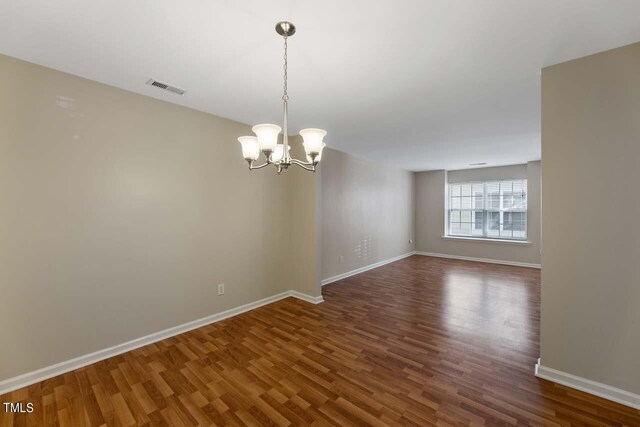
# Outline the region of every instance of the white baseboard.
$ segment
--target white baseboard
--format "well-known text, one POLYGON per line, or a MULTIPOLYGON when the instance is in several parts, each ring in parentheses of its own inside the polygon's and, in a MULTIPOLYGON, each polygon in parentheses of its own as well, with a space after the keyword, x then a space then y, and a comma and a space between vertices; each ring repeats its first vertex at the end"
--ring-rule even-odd
POLYGON ((391 263, 410 256, 416 252, 410 252, 399 256, 381 261, 376 263, 365 266, 354 270, 321 280, 321 285, 323 286, 346 278, 381 266, 391 263))
POLYGON ((560 384, 622 404, 640 410, 640 395, 574 375, 564 372, 543 366, 538 358, 538 362, 535 366, 535 376, 544 379, 560 384))
POLYGON ((462 260, 488 263, 523 267, 540 269, 542 265, 538 264, 511 261, 480 258, 462 256, 418 251, 414 251, 408 253, 372 264, 344 273, 324 279, 322 279, 321 284, 323 286, 372 269, 388 264, 413 255, 429 256, 443 258, 462 260))
POLYGON ((538 264, 511 261, 480 258, 470 257, 455 255, 426 252, 415 251, 414 254, 418 255, 452 259, 461 260, 480 262, 486 263, 506 265, 540 269, 542 265, 538 264))
POLYGON ((323 302, 323 296, 315 297, 291 290, 209 316, 189 322, 154 333, 120 344, 85 355, 53 365, 8 379, 0 382, 0 395, 80 368, 97 362, 176 335, 241 314, 288 297, 293 297, 314 304, 323 302))
POLYGON ((323 302, 324 302, 323 296, 312 297, 312 296, 298 292, 299 291, 289 291, 289 295, 288 295, 313 304, 319 304, 323 302))

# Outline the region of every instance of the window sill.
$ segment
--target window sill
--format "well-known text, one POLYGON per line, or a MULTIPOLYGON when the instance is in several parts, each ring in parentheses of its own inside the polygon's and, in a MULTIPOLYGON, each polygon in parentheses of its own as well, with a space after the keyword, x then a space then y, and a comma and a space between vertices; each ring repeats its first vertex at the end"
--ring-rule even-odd
POLYGON ((442 240, 463 241, 470 241, 490 243, 506 244, 515 245, 529 245, 533 242, 526 240, 514 240, 502 239, 480 238, 475 237, 453 236, 442 236, 442 240))

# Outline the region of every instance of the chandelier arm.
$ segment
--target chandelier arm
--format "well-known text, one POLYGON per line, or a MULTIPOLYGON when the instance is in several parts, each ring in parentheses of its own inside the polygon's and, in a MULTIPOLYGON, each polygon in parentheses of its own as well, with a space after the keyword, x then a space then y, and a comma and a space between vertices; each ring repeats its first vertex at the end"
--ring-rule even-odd
POLYGON ((295 159, 291 158, 290 161, 291 163, 295 163, 299 165, 310 166, 318 166, 316 165, 320 162, 315 160, 305 162, 300 160, 295 159))
POLYGON ((294 164, 304 169, 315 172, 317 163, 307 162, 303 162, 299 160, 291 158, 290 161, 291 164, 294 164))
POLYGON ((255 166, 254 167, 253 162, 251 162, 250 165, 250 170, 260 169, 270 165, 274 163, 268 162, 267 162, 261 165, 255 166))
POLYGON ((302 166, 312 166, 315 165, 311 162, 306 162, 296 159, 293 158, 289 160, 291 163, 296 164, 302 166))

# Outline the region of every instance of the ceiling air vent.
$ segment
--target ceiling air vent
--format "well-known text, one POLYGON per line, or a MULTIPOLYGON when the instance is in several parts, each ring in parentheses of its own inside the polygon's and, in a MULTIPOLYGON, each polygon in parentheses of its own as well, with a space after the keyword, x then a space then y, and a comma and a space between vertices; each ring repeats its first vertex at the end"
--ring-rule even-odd
POLYGON ((179 95, 184 95, 185 91, 183 89, 173 86, 169 84, 158 81, 152 78, 145 83, 148 85, 156 87, 179 95))

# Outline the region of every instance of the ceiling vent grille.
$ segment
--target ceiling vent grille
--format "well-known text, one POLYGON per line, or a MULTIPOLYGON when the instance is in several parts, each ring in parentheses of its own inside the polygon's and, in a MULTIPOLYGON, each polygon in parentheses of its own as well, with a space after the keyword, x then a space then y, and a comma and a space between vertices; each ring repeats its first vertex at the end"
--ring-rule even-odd
POLYGON ((179 95, 183 95, 186 91, 183 89, 173 86, 169 84, 158 81, 152 78, 145 83, 148 85, 152 86, 171 92, 179 95))

